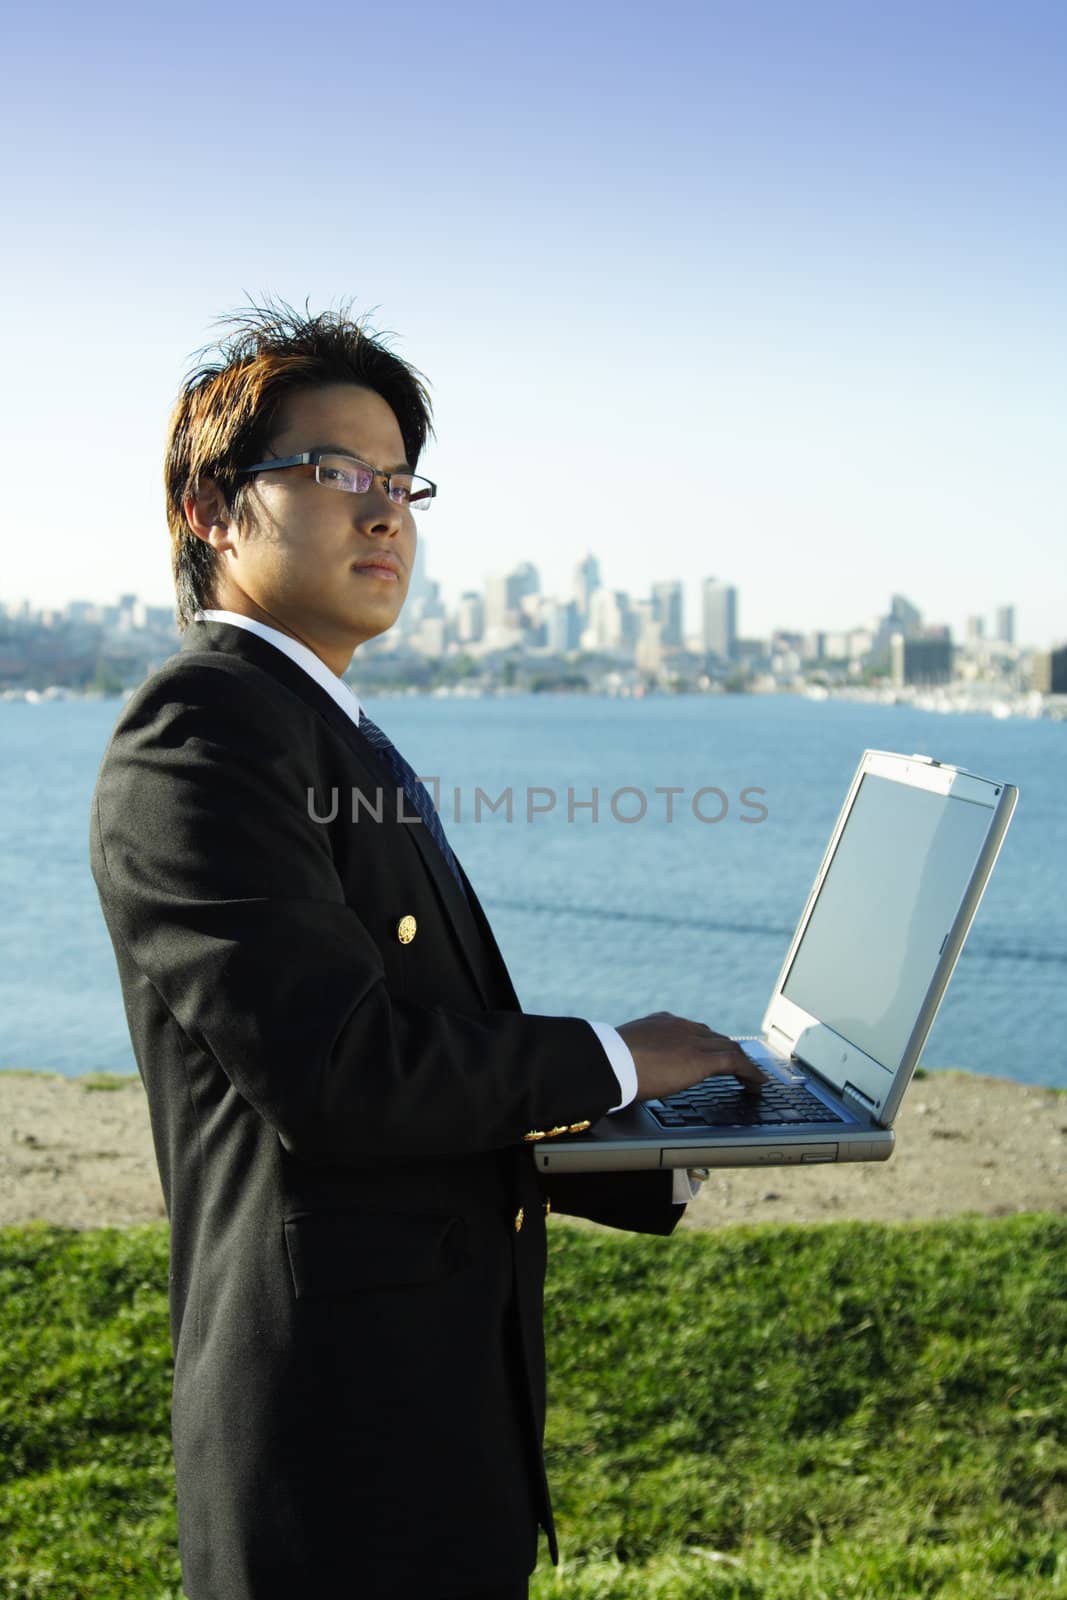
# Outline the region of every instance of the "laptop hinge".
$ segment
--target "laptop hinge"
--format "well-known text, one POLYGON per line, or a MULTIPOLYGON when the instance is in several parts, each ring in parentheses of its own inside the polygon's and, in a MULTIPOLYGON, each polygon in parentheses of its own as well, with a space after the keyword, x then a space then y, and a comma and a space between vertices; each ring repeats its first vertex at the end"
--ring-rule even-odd
POLYGON ((840 1094, 847 1104, 850 1100, 856 1102, 865 1113, 873 1119, 877 1118, 879 1107, 869 1096, 847 1080, 840 1094))
POLYGON ((773 1025, 768 1030, 767 1044, 775 1049, 782 1055, 789 1059, 793 1054, 793 1041, 780 1029, 773 1025))

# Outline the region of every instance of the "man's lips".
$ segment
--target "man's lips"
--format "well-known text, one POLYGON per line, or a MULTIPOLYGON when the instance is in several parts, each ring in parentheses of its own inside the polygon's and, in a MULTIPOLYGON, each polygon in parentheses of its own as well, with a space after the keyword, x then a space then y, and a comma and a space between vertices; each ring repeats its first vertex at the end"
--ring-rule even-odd
POLYGON ((400 576, 399 565, 386 556, 367 559, 354 565, 353 570, 360 575, 369 576, 393 582, 399 582, 400 576))

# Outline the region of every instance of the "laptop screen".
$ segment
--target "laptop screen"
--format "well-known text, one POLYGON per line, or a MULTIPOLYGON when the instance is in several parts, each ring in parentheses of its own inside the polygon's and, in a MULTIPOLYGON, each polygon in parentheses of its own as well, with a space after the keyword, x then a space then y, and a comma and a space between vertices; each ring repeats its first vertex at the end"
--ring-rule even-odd
POLYGON ((989 827, 993 810, 980 804, 865 773, 781 993, 890 1071, 899 1064, 989 827))

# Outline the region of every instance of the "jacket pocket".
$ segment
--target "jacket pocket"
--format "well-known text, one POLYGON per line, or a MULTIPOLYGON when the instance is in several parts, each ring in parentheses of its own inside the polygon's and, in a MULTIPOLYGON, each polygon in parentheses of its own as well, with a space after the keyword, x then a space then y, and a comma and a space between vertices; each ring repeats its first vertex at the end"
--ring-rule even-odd
POLYGON ((469 1259, 465 1224, 461 1218, 411 1215, 334 1212, 303 1214, 284 1220, 285 1237, 295 1294, 298 1299, 345 1292, 411 1286, 439 1281, 465 1266, 469 1259))

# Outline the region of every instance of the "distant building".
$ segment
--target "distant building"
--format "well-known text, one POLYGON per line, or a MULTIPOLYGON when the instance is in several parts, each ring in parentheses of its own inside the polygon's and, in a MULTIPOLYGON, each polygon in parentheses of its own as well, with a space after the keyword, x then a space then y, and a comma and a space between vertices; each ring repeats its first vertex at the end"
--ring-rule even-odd
POLYGON ((919 631, 922 619, 920 610, 901 594, 892 594, 890 608, 887 620, 892 624, 894 630, 903 634, 906 638, 919 631))
POLYGON ((628 599, 624 592, 601 587, 592 593, 589 604, 588 624, 582 635, 583 646, 592 650, 612 652, 621 652, 625 646, 626 618, 628 599))
POLYGON ((540 580, 536 568, 526 561, 509 573, 492 575, 487 578, 485 588, 485 609, 484 616, 486 632, 518 627, 522 600, 528 596, 538 594, 540 590, 540 580))
POLYGON ((447 627, 445 619, 439 616, 425 616, 419 623, 417 628, 410 634, 408 641, 410 648, 424 656, 436 658, 444 655, 447 642, 447 627))
POLYGON ((773 673, 794 677, 802 671, 803 658, 798 650, 778 645, 771 650, 769 656, 770 669, 773 673))
POLYGON ((496 629, 506 625, 510 609, 508 579, 507 574, 491 574, 485 578, 484 603, 483 611, 485 631, 496 629))
POLYGON ((903 634, 895 633, 890 640, 890 657, 893 683, 898 686, 911 685, 939 685, 950 681, 952 674, 952 639, 946 636, 938 637, 905 638, 903 634))
POLYGON ((726 662, 734 657, 737 634, 737 589, 713 578, 706 578, 703 583, 702 594, 702 643, 704 651, 716 655, 726 662))
POLYGON ((820 659, 825 660, 843 660, 849 656, 849 636, 847 632, 827 632, 820 635, 821 642, 820 659))
POLYGON ((813 652, 812 636, 782 628, 777 628, 772 631, 769 642, 769 649, 772 654, 792 652, 803 656, 813 652))
POLYGON ((542 609, 542 618, 545 631, 544 644, 549 651, 559 654, 579 649, 581 634, 581 619, 576 600, 547 600, 542 609))
POLYGON ((884 663, 890 655, 892 637, 897 634, 905 638, 910 638, 919 634, 922 623, 921 613, 906 597, 894 593, 891 597, 889 612, 878 619, 873 631, 871 654, 877 662, 884 663))
POLYGON ((1037 652, 1033 658, 1031 668, 1031 684, 1034 689, 1046 694, 1067 694, 1067 644, 1048 651, 1037 652))
POLYGON ((433 602, 439 593, 438 586, 428 579, 426 569, 426 547, 424 539, 420 536, 417 543, 406 598, 394 631, 397 640, 416 631, 425 615, 430 614, 433 602))
POLYGON ((476 590, 463 593, 456 609, 456 635, 460 643, 473 643, 482 640, 485 628, 485 607, 483 598, 476 590))
POLYGON ((511 573, 511 580, 515 587, 516 604, 526 596, 540 594, 540 578, 537 570, 531 562, 523 562, 511 573))
POLYGON ((573 595, 583 622, 588 620, 591 600, 594 593, 603 586, 599 562, 590 552, 575 566, 573 585, 573 595))
POLYGON ((997 608, 995 616, 995 636, 997 640, 1014 646, 1016 632, 1015 609, 1014 605, 1005 605, 997 608))
POLYGON ((641 619, 635 654, 636 666, 643 672, 654 675, 661 671, 663 664, 663 656, 662 623, 650 614, 646 614, 641 619))
POLYGON ((966 638, 968 645, 974 646, 985 639, 985 621, 980 615, 971 615, 966 618, 966 638))
POLYGON ((664 649, 681 649, 684 642, 684 606, 683 585, 679 579, 654 583, 651 590, 652 604, 652 617, 659 625, 659 642, 664 649))
POLYGON ((871 654, 875 645, 875 635, 870 628, 856 627, 848 630, 833 632, 818 632, 805 638, 799 653, 803 659, 816 659, 822 661, 856 661, 871 654))
POLYGON ((147 626, 148 618, 147 606, 135 596, 124 596, 120 602, 119 615, 117 622, 117 628, 120 633, 142 630, 147 626))

